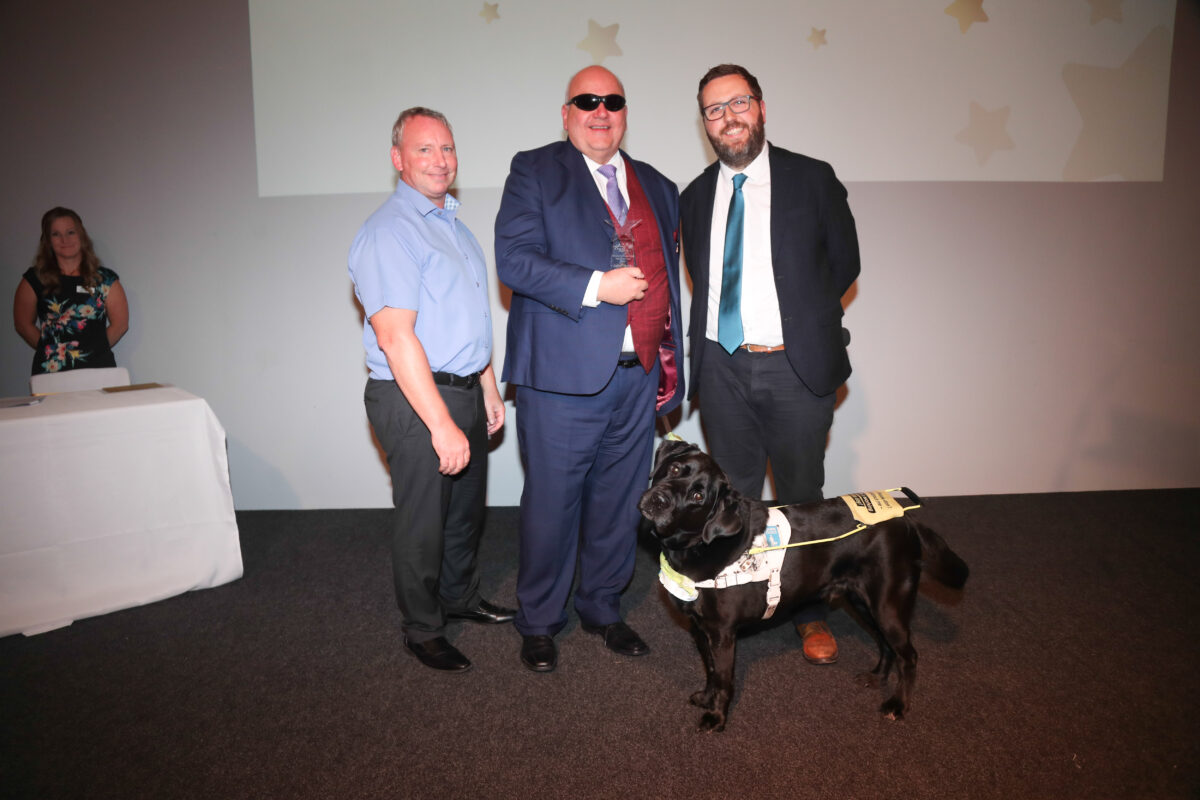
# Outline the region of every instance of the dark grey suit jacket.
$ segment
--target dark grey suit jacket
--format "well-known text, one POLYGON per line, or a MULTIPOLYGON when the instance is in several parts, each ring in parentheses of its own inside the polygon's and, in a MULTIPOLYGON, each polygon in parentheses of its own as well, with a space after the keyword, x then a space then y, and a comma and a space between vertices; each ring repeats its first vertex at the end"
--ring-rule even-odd
MULTIPOLYGON (((775 285, 780 305, 784 342, 788 361, 800 379, 817 396, 829 395, 845 382, 851 371, 846 348, 850 336, 842 326, 841 298, 860 273, 860 259, 855 224, 847 202, 847 193, 830 164, 771 145, 768 152, 771 178, 771 243, 775 285)), ((697 378, 707 347, 720 347, 706 340, 711 225, 719 162, 714 162, 683 191, 680 201, 682 243, 693 290, 690 318, 690 398, 698 386, 697 378)))

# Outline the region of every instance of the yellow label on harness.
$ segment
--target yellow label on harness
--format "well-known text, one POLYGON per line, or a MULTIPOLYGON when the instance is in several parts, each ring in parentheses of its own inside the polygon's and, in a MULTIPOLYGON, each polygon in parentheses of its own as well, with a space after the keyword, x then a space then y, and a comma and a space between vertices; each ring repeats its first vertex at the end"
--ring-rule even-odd
POLYGON ((898 504, 886 490, 841 495, 841 499, 846 503, 855 519, 866 525, 872 525, 890 519, 902 516, 906 509, 898 504))

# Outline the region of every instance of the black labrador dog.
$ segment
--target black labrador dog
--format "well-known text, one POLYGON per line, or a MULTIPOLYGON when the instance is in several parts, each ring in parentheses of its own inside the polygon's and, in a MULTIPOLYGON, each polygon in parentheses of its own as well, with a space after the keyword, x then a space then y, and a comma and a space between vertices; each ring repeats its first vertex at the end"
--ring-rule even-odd
POLYGON ((705 710, 698 727, 704 731, 721 731, 726 723, 733 691, 736 631, 765 618, 772 583, 781 618, 803 602, 844 596, 874 635, 881 651, 874 670, 861 676, 868 685, 885 685, 893 664, 898 672, 895 692, 879 709, 891 720, 903 717, 915 682, 917 654, 910 641, 910 626, 922 569, 948 587, 961 589, 968 577, 968 567, 935 532, 904 515, 862 526, 842 497, 780 509, 791 529, 791 542, 829 539, 833 541, 784 549, 776 579, 697 589, 692 585, 712 580, 747 553, 756 534, 768 529, 768 505, 736 492, 715 460, 691 443, 667 439, 657 449, 651 486, 637 504, 663 547, 663 578, 681 610, 692 619, 692 633, 705 665, 706 687, 692 695, 691 702, 705 710), (862 531, 836 539, 860 526, 862 531))

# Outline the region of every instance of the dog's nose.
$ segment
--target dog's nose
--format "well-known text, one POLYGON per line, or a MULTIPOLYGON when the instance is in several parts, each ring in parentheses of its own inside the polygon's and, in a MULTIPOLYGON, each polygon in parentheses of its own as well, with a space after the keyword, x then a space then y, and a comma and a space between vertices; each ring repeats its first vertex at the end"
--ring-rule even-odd
POLYGON ((653 514, 665 507, 666 503, 666 499, 662 493, 653 488, 644 492, 638 503, 639 510, 646 514, 653 514))

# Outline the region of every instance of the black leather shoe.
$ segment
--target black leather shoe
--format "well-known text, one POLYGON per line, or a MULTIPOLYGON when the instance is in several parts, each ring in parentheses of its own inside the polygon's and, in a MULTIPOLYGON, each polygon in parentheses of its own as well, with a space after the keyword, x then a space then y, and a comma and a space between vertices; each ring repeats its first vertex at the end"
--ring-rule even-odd
POLYGON ((597 626, 582 623, 583 630, 589 633, 602 635, 606 647, 616 653, 628 656, 641 656, 649 653, 649 648, 636 632, 623 621, 618 621, 607 625, 597 626))
POLYGON ((557 650, 553 637, 546 635, 533 635, 531 636, 524 636, 520 654, 522 664, 534 672, 549 672, 555 670, 557 659, 557 650))
POLYGON ((439 637, 423 642, 414 642, 405 637, 404 642, 406 648, 416 656, 425 666, 438 670, 454 672, 460 672, 468 670, 473 665, 466 657, 443 637, 439 637))
POLYGON ((473 609, 447 613, 447 618, 464 620, 486 624, 498 624, 510 622, 516 617, 516 610, 495 605, 486 600, 481 599, 478 605, 473 609))

